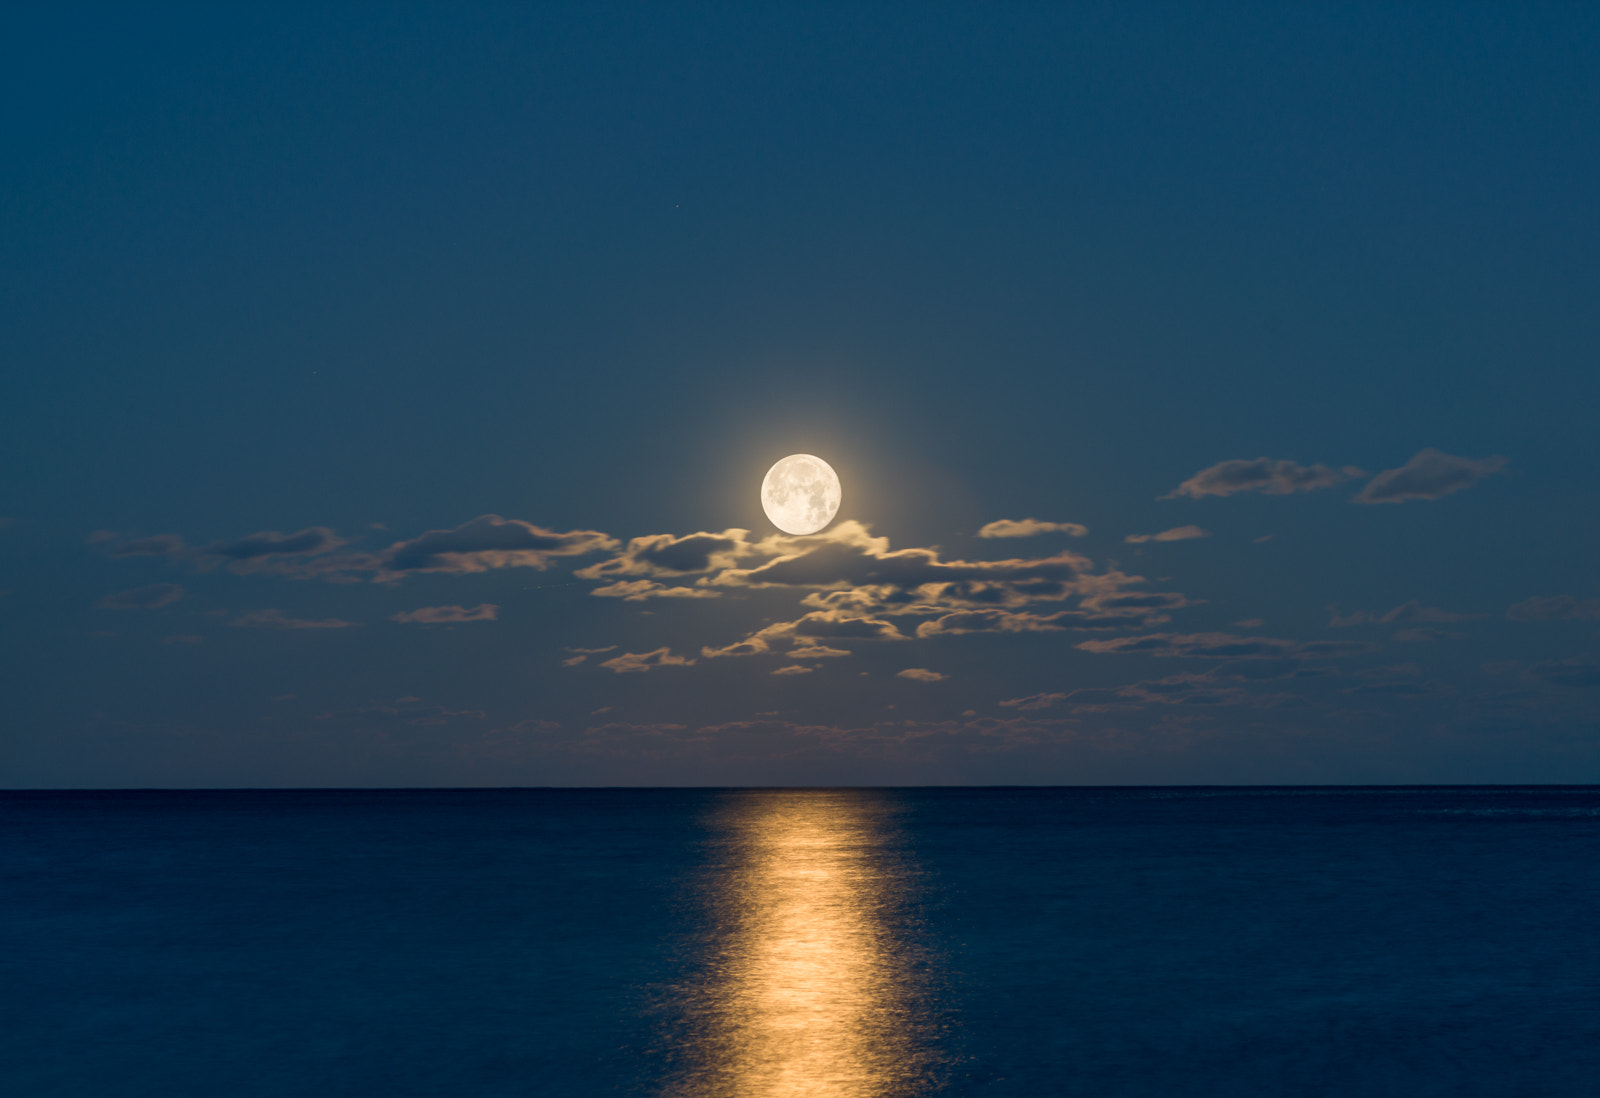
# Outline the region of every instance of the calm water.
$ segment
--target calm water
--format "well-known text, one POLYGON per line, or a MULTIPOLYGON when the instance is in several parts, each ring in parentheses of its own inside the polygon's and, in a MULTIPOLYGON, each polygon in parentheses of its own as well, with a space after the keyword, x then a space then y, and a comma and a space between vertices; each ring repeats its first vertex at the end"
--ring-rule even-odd
POLYGON ((1600 1073, 1600 788, 1434 789, 500 791, 0 794, 0 1093, 29 1096, 467 1095, 839 1096, 962 1095, 1559 1095, 1592 1093, 1600 1073))

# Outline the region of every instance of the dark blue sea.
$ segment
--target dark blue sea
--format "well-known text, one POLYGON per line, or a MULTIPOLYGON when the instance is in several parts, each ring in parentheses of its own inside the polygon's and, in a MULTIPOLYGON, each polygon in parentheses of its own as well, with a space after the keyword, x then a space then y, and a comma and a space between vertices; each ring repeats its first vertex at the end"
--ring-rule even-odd
POLYGON ((23 1097, 594 1096, 1228 1095, 1561 1096, 1596 1093, 1600 1078, 1600 787, 136 792, 0 794, 0 1094, 23 1097))

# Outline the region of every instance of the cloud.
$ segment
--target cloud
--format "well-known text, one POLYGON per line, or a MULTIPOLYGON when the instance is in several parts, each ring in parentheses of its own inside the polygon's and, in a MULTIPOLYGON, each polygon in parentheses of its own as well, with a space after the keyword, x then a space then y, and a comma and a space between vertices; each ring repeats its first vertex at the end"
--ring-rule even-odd
POLYGON ((449 530, 431 530, 413 539, 395 543, 378 558, 379 580, 391 580, 409 573, 436 572, 460 574, 477 573, 505 567, 527 567, 546 570, 554 558, 583 555, 617 547, 616 539, 597 531, 579 530, 557 533, 523 521, 487 514, 449 530))
POLYGON ((1252 460, 1233 459, 1220 462, 1195 474, 1161 499, 1170 499, 1185 496, 1196 499, 1212 496, 1224 497, 1239 493, 1257 491, 1271 495, 1281 495, 1327 488, 1362 474, 1360 469, 1350 465, 1338 470, 1319 464, 1307 467, 1288 460, 1274 460, 1262 457, 1252 460))
POLYGON ((774 558, 754 568, 729 568, 707 581, 714 585, 752 587, 881 587, 887 599, 912 600, 922 587, 965 583, 1002 582, 1036 579, 1073 581, 1092 567, 1090 560, 1067 551, 1045 558, 992 561, 943 561, 936 550, 918 548, 890 551, 888 538, 874 537, 859 523, 847 520, 821 536, 768 539, 752 548, 755 553, 771 554, 774 558))
POLYGON ((950 676, 924 668, 908 668, 897 672, 896 677, 902 678, 918 682, 931 683, 945 680, 950 676))
POLYGON ((1047 522, 1031 518, 1020 520, 1001 519, 984 525, 977 533, 979 538, 1014 538, 1027 537, 1054 532, 1065 533, 1074 537, 1087 536, 1088 528, 1080 524, 1047 522))
POLYGON ((1579 600, 1570 594, 1546 597, 1533 597, 1512 605, 1507 612, 1507 619, 1517 621, 1584 620, 1600 620, 1600 599, 1579 600))
POLYGON ((1081 642, 1075 647, 1095 654, 1142 654, 1163 657, 1243 660, 1292 657, 1303 658, 1336 658, 1372 651, 1373 645, 1350 642, 1298 642, 1278 638, 1241 636, 1223 633, 1178 634, 1160 633, 1081 642))
POLYGON ((669 587, 649 580, 620 581, 592 590, 593 596, 621 598, 626 601, 642 601, 652 598, 683 598, 700 599, 717 598, 721 596, 720 592, 703 588, 695 588, 680 586, 669 587))
POLYGON ((1354 502, 1366 504, 1397 503, 1415 499, 1433 500, 1467 488, 1478 481, 1501 470, 1508 461, 1499 455, 1477 460, 1445 454, 1430 447, 1417 452, 1404 466, 1378 473, 1354 498, 1354 502))
POLYGON ((1167 530, 1153 535, 1127 535, 1124 542, 1136 544, 1151 542, 1167 542, 1189 540, 1210 537, 1210 532, 1194 525, 1186 525, 1167 530))
POLYGON ((458 623, 496 620, 498 605, 484 603, 470 610, 458 605, 452 605, 433 607, 423 607, 413 611, 396 613, 390 617, 391 621, 429 624, 458 623))
POLYGON ((1459 639, 1468 635, 1461 632, 1431 628, 1413 628, 1397 631, 1390 639, 1399 643, 1434 643, 1449 639, 1459 639))
POLYGON ((1600 686, 1600 659, 1588 655, 1538 664, 1529 668, 1527 673, 1532 677, 1548 683, 1569 686, 1600 686))
POLYGON ((1419 600, 1410 600, 1384 613, 1357 611, 1342 617, 1334 607, 1329 607, 1331 615, 1329 626, 1335 628, 1348 627, 1365 624, 1423 624, 1455 623, 1482 619, 1488 615, 1457 613, 1423 605, 1419 600))
POLYGON ((485 711, 473 709, 453 710, 437 705, 424 705, 419 697, 405 696, 396 699, 393 703, 376 703, 361 707, 323 712, 316 715, 315 719, 321 721, 353 722, 362 724, 391 725, 401 724, 420 727, 442 727, 464 720, 483 720, 487 715, 485 711))
POLYGON ((773 670, 770 674, 781 676, 792 676, 812 673, 813 669, 811 668, 798 665, 786 665, 773 670))
POLYGON ((205 555, 241 563, 268 557, 318 555, 347 544, 346 540, 339 537, 326 527, 310 527, 288 535, 273 531, 263 531, 229 542, 216 542, 198 551, 205 555))
POLYGON ((337 629, 355 627, 358 623, 337 619, 307 620, 291 618, 278 609, 267 609, 243 614, 229 623, 231 627, 248 628, 262 628, 286 630, 329 629, 337 629))
POLYGON ((181 585, 170 583, 158 583, 104 596, 94 604, 99 609, 153 609, 170 605, 183 597, 185 592, 181 585))
MULTIPOLYGON (((1064 624, 1084 616, 1074 611, 1062 611, 1046 615, 993 609, 956 611, 919 624, 916 630, 916 636, 923 639, 941 635, 957 635, 973 633, 1020 633, 1058 631, 1068 627, 1064 624)), ((1120 619, 1119 624, 1129 624, 1120 619)))
POLYGON ((785 654, 788 659, 836 658, 849 656, 853 653, 849 650, 814 644, 792 648, 785 654))
POLYGON ((1064 700, 1069 695, 1059 692, 1042 693, 999 701, 1000 706, 1006 708, 1014 708, 1020 711, 1034 711, 1050 708, 1064 700))
POLYGON ((576 573, 582 579, 602 579, 615 576, 675 576, 731 567, 757 550, 748 540, 749 531, 732 527, 719 534, 700 532, 680 537, 668 534, 653 535, 631 539, 626 548, 613 558, 590 566, 576 573))
POLYGON ((112 547, 109 551, 109 555, 120 558, 139 556, 180 556, 190 551, 183 538, 177 535, 164 534, 126 541, 112 547))
POLYGON ((627 653, 603 662, 599 665, 619 674, 637 672, 645 672, 653 668, 662 667, 689 666, 695 663, 694 659, 675 656, 671 654, 670 649, 665 646, 648 652, 639 654, 627 653))

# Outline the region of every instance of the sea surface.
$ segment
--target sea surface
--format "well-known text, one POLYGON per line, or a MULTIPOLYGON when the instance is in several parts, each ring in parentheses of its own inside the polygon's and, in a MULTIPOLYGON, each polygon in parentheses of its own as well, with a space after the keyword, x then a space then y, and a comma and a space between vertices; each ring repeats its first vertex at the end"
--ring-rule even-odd
POLYGON ((1600 1091, 1600 787, 360 791, 0 793, 0 1094, 41 1098, 316 1096, 790 1096, 1037 1095, 1564 1096, 1600 1091))

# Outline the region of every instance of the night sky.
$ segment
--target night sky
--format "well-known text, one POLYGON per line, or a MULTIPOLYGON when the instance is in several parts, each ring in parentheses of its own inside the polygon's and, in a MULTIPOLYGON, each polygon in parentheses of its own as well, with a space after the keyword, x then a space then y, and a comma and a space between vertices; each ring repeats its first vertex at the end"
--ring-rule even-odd
POLYGON ((0 28, 0 784, 5 787, 1600 782, 1600 10, 1591 5, 1290 6, 583 6, 8 8, 0 28), (764 518, 757 491, 767 467, 791 452, 823 456, 844 483, 838 520, 813 538, 783 536, 764 518))

